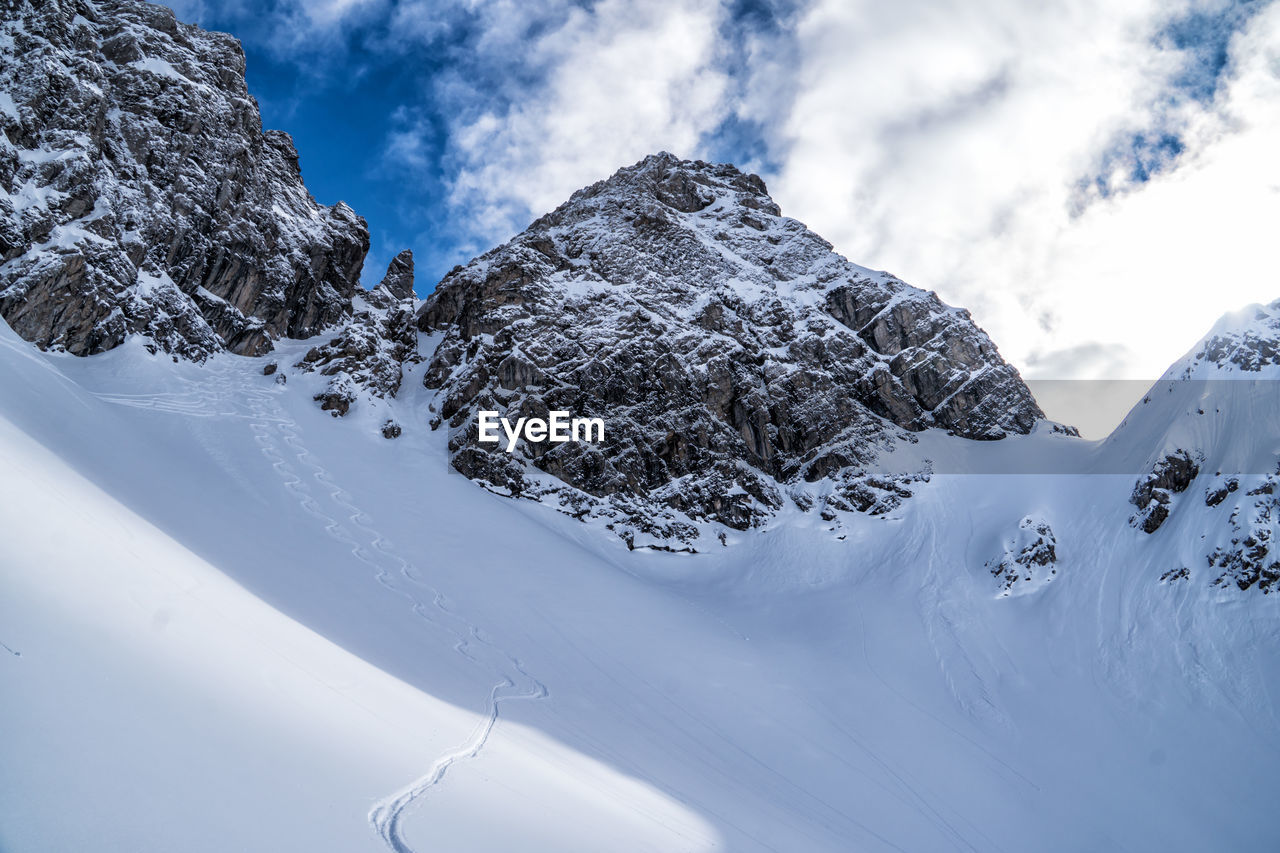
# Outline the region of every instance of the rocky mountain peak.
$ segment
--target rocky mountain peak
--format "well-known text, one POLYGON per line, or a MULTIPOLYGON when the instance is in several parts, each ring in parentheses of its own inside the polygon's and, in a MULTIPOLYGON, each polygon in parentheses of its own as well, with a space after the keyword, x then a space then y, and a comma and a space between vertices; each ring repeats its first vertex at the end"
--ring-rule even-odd
POLYGON ((769 196, 764 181, 756 175, 742 172, 732 164, 710 164, 703 161, 682 160, 666 151, 647 157, 630 167, 622 168, 609 178, 574 193, 565 207, 570 207, 584 200, 604 195, 627 199, 636 205, 649 198, 680 212, 695 213, 708 207, 721 197, 731 197, 734 203, 748 208, 763 210, 775 216, 782 212, 769 196))
MULTIPOLYGON (((336 416, 345 416, 361 394, 384 398, 395 396, 401 386, 404 367, 420 362, 415 323, 414 266, 412 250, 404 250, 392 260, 384 277, 377 287, 357 294, 352 301, 352 314, 327 342, 311 348, 295 368, 306 372, 314 371, 328 377, 327 386, 314 397, 324 410, 336 416)), ((394 435, 400 435, 398 425, 394 435)))
POLYGON ((405 249, 396 256, 390 263, 386 273, 379 286, 395 299, 406 299, 414 297, 414 261, 412 249, 405 249))
POLYGON ((992 439, 1028 431, 1042 415, 1025 386, 968 314, 887 274, 851 264, 800 222, 784 217, 761 180, 730 165, 654 155, 582 190, 510 241, 448 274, 417 314, 420 330, 444 333, 424 380, 438 392, 440 421, 450 423, 454 467, 497 488, 518 493, 555 492, 576 511, 604 502, 641 527, 666 513, 673 519, 663 530, 682 529, 680 516, 744 527, 763 522, 791 496, 804 505, 884 511, 910 492, 900 484, 873 482, 865 473, 876 448, 935 426, 969 438, 992 439), (476 442, 475 419, 480 408, 527 416, 558 410, 605 418, 610 425, 605 445, 522 445, 513 455, 476 442), (844 485, 813 499, 801 484, 829 476, 844 485))
POLYGON ((40 345, 85 355, 113 348, 131 334, 143 334, 159 348, 198 359, 223 348, 248 355, 268 351, 279 336, 308 337, 349 315, 369 241, 366 223, 343 203, 328 208, 315 202, 302 183, 297 151, 287 133, 262 130, 257 104, 245 88, 245 57, 235 38, 178 22, 169 9, 136 0, 3 0, 0 27, 0 292, 0 313, 18 333, 40 345))

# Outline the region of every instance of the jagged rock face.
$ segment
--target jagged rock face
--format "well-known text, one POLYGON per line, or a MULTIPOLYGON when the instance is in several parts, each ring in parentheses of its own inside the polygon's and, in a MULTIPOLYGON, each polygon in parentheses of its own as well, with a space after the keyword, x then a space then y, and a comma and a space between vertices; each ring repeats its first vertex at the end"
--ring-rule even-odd
MULTIPOLYGON (((337 335, 324 344, 311 349, 295 367, 305 372, 316 371, 331 378, 326 387, 315 399, 322 407, 336 416, 346 415, 362 391, 380 397, 394 396, 400 388, 404 366, 419 362, 415 313, 417 305, 413 289, 413 259, 411 250, 405 250, 392 261, 382 282, 371 291, 359 293, 353 300, 354 312, 337 335)), ((398 427, 390 438, 401 434, 398 427)))
POLYGON ((414 298, 414 260, 412 250, 406 249, 399 253, 391 262, 381 284, 388 294, 397 300, 414 298))
POLYGON ((0 313, 18 333, 44 347, 56 346, 81 356, 111 349, 132 333, 142 333, 166 350, 197 358, 223 348, 248 355, 268 351, 273 337, 307 337, 347 315, 369 242, 366 223, 343 203, 330 208, 317 204, 302 184, 297 152, 287 134, 262 130, 258 108, 245 86, 243 53, 235 38, 177 22, 170 10, 134 0, 0 0, 0 260, 0 313))
POLYGON ((427 387, 439 389, 439 416, 453 428, 451 447, 455 469, 505 490, 520 493, 532 488, 529 464, 593 496, 616 498, 650 514, 662 506, 743 529, 780 507, 790 486, 829 477, 849 485, 832 496, 854 506, 874 505, 886 490, 857 475, 878 449, 931 426, 978 439, 1027 432, 1042 414, 1018 376, 967 314, 895 278, 851 264, 802 224, 782 216, 760 179, 729 166, 683 161, 663 153, 583 190, 508 243, 449 273, 419 312, 419 328, 444 334, 425 376, 427 387), (607 419, 605 444, 522 444, 512 456, 476 441, 476 412, 496 409, 511 419, 559 410, 607 419))

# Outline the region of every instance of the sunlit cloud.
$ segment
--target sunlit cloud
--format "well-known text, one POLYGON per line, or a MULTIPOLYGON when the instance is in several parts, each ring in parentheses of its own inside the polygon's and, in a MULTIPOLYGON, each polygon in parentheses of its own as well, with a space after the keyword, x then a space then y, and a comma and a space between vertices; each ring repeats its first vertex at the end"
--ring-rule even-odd
POLYGON ((1263 155, 1280 103, 1262 93, 1276 82, 1261 55, 1276 44, 1274 7, 1246 19, 1222 41, 1230 55, 1192 97, 1187 70, 1195 57, 1163 36, 1171 22, 1189 12, 1166 4, 986 4, 818 2, 809 8, 798 27, 794 94, 789 103, 755 104, 754 113, 779 116, 769 135, 782 163, 770 185, 785 211, 804 220, 860 263, 887 268, 972 310, 1015 363, 1064 375, 1156 375, 1201 335, 1213 317, 1243 301, 1266 299, 1279 284, 1267 272, 1265 243, 1249 244, 1258 217, 1274 220, 1276 196, 1256 189, 1277 174, 1274 158, 1263 155), (1176 135, 1179 151, 1142 167, 1117 154, 1118 141, 1145 136, 1176 135), (1233 256, 1226 264, 1237 278, 1228 284, 1206 282, 1209 254, 1233 256), (1068 354, 1092 343, 1117 357, 1072 361, 1068 354))

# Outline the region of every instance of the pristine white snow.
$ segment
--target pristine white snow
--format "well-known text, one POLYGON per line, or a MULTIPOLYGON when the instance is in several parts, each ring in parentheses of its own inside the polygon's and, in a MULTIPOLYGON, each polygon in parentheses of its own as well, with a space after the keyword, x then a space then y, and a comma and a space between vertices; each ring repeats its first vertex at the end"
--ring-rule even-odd
POLYGON ((1280 834, 1270 817, 1280 770, 1277 597, 1157 579, 1197 546, 1203 486, 1151 537, 1126 525, 1135 473, 1109 455, 1133 433, 1155 453, 1169 430, 1200 430, 1204 453, 1276 454, 1279 405, 1253 397, 1211 429, 1169 423, 1179 412, 1139 406, 1110 442, 1090 443, 1047 433, 978 444, 930 435, 903 453, 934 460, 935 471, 994 471, 990 453, 1070 461, 1074 475, 937 474, 890 518, 849 517, 834 531, 813 513, 783 513, 769 530, 730 534, 728 547, 697 555, 628 551, 615 537, 544 507, 493 496, 450 470, 440 434, 427 429, 429 397, 415 372, 396 401, 362 401, 337 421, 310 400, 324 379, 290 369, 309 344, 287 341, 267 360, 220 356, 201 366, 148 354, 137 341, 88 360, 39 352, 0 324, 0 850, 56 850, 657 850, 1275 850, 1280 834), (1060 557, 1053 583, 1005 598, 983 564, 1001 555, 1027 515, 1052 524, 1060 557), (390 414, 405 428, 401 439, 385 441, 377 429, 390 414), (266 360, 278 361, 290 381, 260 375, 266 360))

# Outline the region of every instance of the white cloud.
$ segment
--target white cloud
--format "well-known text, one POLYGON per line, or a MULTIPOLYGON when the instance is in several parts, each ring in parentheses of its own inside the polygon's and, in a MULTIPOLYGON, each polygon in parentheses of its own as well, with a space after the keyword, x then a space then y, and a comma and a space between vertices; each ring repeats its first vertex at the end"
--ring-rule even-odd
MULTIPOLYGON (((360 25, 376 22, 387 15, 388 5, 395 0, 275 0, 269 3, 247 3, 243 0, 223 0, 222 4, 214 4, 221 15, 233 15, 253 28, 255 40, 278 58, 292 60, 315 76, 322 76, 334 67, 342 67, 341 55, 348 49, 353 30, 360 25)), ((204 4, 203 0, 182 0, 204 4)))
POLYGON ((725 113, 726 74, 715 66, 722 10, 716 5, 688 0, 604 0, 588 10, 571 3, 534 8, 501 3, 489 5, 484 20, 493 22, 474 47, 480 56, 510 66, 498 92, 480 91, 470 81, 455 78, 443 96, 464 105, 450 128, 451 201, 484 240, 506 239, 532 217, 554 208, 573 191, 651 153, 668 148, 689 157, 725 113), (480 102, 482 109, 464 107, 480 102))
MULTIPOLYGON (((946 300, 970 307, 1007 356, 1034 374, 1038 366, 1062 375, 1155 376, 1201 336, 1215 317, 1240 303, 1280 297, 1267 230, 1280 220, 1276 150, 1280 150, 1280 94, 1276 88, 1277 7, 1262 14, 1233 42, 1234 74, 1213 105, 1166 97, 1186 57, 1155 42, 1158 28, 1185 8, 1154 2, 1045 4, 819 0, 807 10, 796 30, 793 101, 749 100, 744 108, 755 117, 777 115, 767 134, 781 167, 769 183, 785 212, 802 219, 859 263, 891 269, 918 286, 937 289, 946 300), (1188 145, 1178 168, 1078 209, 1079 185, 1118 137, 1150 127, 1177 129, 1188 145), (1064 355, 1102 348, 1116 357, 1073 361, 1064 355)), ((1117 172, 1111 183, 1123 184, 1128 172, 1117 172)))
MULTIPOLYGON (((572 191, 660 148, 699 157, 728 113, 762 126, 772 191, 781 204, 858 262, 886 268, 973 311, 1010 359, 1034 376, 1155 376, 1199 337, 1216 316, 1245 302, 1280 297, 1265 230, 1280 219, 1276 136, 1280 113, 1276 87, 1277 8, 1261 13, 1233 42, 1230 75, 1211 104, 1171 96, 1189 57, 1157 36, 1169 21, 1196 9, 1213 15, 1222 0, 1020 3, 1004 0, 814 1, 778 29, 743 32, 735 53, 726 42, 726 9, 688 0, 605 0, 588 8, 564 1, 522 4, 497 0, 456 4, 453 10, 472 17, 474 68, 491 67, 474 81, 462 73, 437 86, 437 99, 457 105, 448 130, 446 162, 454 207, 470 224, 479 251, 564 200, 572 191), (1186 147, 1174 166, 1143 184, 1131 181, 1132 160, 1115 143, 1142 134, 1176 133, 1186 147), (1108 195, 1081 191, 1101 168, 1108 195)), ((401 5, 396 30, 435 39, 447 28, 440 9, 401 5)), ((412 137, 396 137, 392 149, 412 160, 412 137)))
POLYGON ((1048 344, 1022 343, 1031 354, 1078 341, 1126 342, 1138 351, 1129 366, 1131 376, 1154 376, 1194 344, 1220 315, 1250 302, 1268 302, 1280 296, 1280 271, 1275 240, 1280 211, 1280 65, 1280 5, 1256 20, 1234 45, 1238 71, 1211 108, 1192 117, 1186 132, 1190 157, 1181 167, 1145 184, 1141 190, 1094 207, 1060 234, 1049 256, 1049 273, 1040 299, 1056 313, 1059 328, 1048 344))

